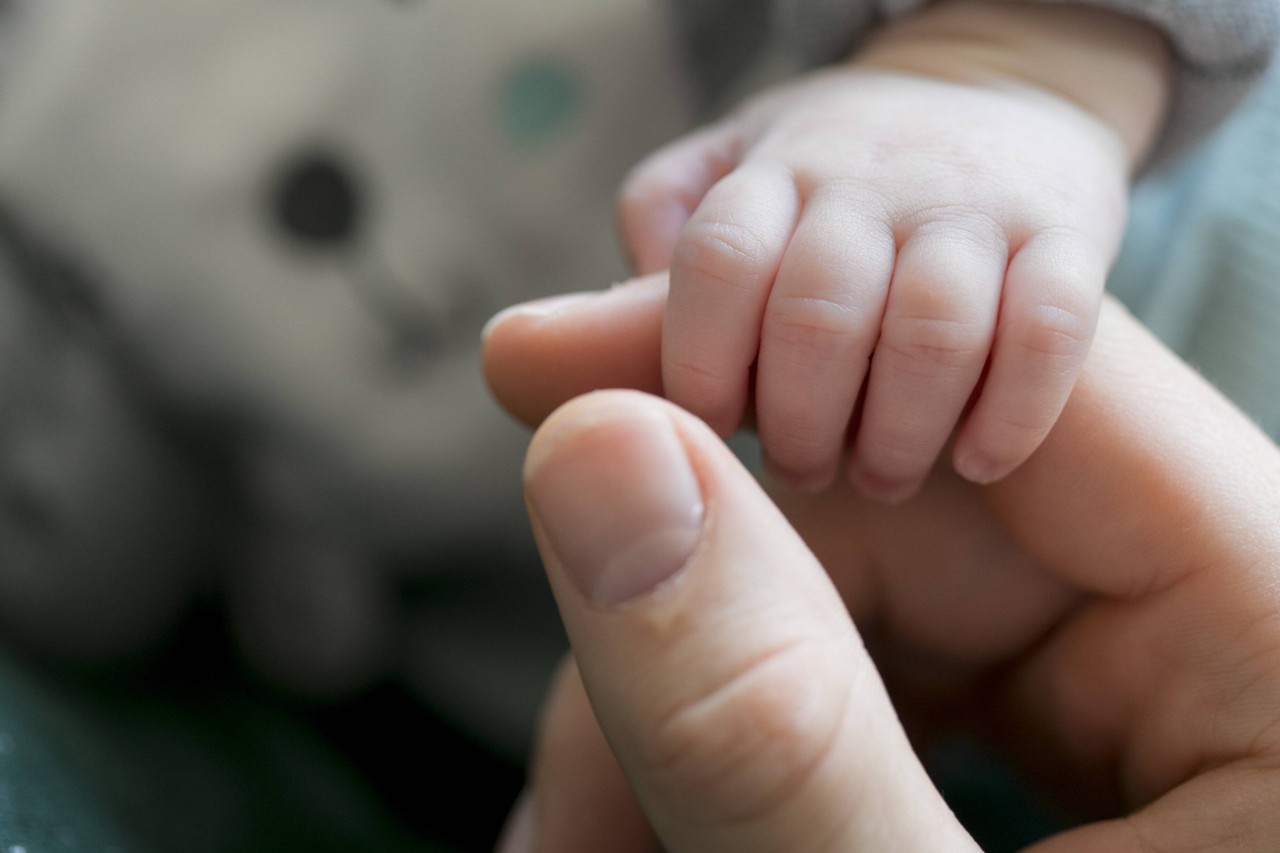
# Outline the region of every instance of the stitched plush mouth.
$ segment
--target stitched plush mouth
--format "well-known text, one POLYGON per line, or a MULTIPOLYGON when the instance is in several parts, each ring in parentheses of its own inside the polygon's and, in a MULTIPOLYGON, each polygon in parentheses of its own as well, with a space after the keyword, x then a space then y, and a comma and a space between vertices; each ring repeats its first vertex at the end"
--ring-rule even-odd
POLYGON ((411 300, 401 284, 381 275, 349 271, 345 278, 354 296, 371 318, 387 331, 386 361, 390 371, 395 377, 406 378, 418 375, 440 356, 445 347, 446 335, 441 320, 423 306, 411 300))
POLYGON ((439 356, 443 348, 440 334, 432 329, 402 323, 392 329, 388 357, 392 370, 399 375, 416 375, 427 369, 439 356))

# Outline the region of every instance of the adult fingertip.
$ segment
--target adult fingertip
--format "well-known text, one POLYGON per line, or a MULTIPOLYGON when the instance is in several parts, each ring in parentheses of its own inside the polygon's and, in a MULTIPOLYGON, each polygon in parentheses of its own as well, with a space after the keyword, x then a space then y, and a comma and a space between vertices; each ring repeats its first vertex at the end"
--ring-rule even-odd
POLYGON ((548 348, 537 343, 554 336, 558 321, 573 312, 574 308, 600 298, 599 292, 587 291, 559 295, 511 306, 500 311, 488 320, 481 331, 481 367, 487 385, 498 402, 517 418, 528 424, 537 424, 548 412, 545 396, 545 383, 538 380, 546 376, 548 348))
POLYGON ((584 291, 557 295, 514 305, 501 310, 487 321, 481 332, 481 343, 487 342, 495 329, 509 321, 517 319, 534 320, 555 316, 577 304, 597 297, 599 293, 592 291, 584 291))
POLYGON ((486 326, 482 359, 483 374, 494 397, 514 416, 528 425, 538 425, 558 406, 575 397, 603 388, 633 388, 657 394, 662 392, 660 348, 662 317, 668 287, 665 273, 629 280, 603 291, 564 295, 512 307, 494 317, 486 326))
POLYGON ((534 849, 536 824, 535 807, 533 796, 529 790, 525 790, 518 797, 514 804, 509 817, 500 834, 495 849, 496 853, 533 853, 534 849))
POLYGON ((526 464, 525 481, 530 510, 545 547, 580 594, 595 605, 613 606, 641 596, 679 573, 700 541, 704 511, 702 493, 686 451, 669 415, 644 395, 622 392, 601 392, 570 404, 551 417, 531 445, 526 464))

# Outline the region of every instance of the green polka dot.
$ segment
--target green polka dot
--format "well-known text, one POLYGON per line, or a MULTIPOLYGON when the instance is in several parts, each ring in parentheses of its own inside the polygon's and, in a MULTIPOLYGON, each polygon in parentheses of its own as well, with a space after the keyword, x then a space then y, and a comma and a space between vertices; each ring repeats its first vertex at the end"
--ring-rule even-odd
POLYGON ((535 147, 547 144, 571 125, 582 108, 583 88, 578 78, 571 72, 550 60, 539 59, 526 62, 516 67, 504 82, 501 94, 501 117, 504 131, 511 140, 525 147, 535 147))

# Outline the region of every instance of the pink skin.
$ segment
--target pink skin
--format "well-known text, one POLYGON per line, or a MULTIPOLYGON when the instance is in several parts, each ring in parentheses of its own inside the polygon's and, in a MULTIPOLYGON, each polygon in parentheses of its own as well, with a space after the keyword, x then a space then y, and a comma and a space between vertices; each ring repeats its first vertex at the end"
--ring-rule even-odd
POLYGON ((662 400, 628 391, 585 392, 601 387, 656 390, 665 280, 657 275, 589 299, 513 310, 489 327, 484 363, 493 393, 520 421, 542 425, 526 458, 526 492, 542 554, 574 654, 550 692, 535 749, 529 791, 501 851, 654 851, 656 831, 666 850, 975 850, 940 802, 912 750, 940 732, 965 731, 1007 751, 1061 808, 1093 822, 1035 844, 1034 853, 1203 850, 1274 851, 1280 834, 1280 539, 1280 452, 1262 433, 1114 305, 1104 306, 1098 339, 1063 415, 1037 454, 1002 483, 978 488, 940 470, 908 506, 886 507, 839 488, 822 495, 765 494, 704 425, 662 400), (619 604, 617 576, 602 587, 599 578, 618 571, 635 582, 619 604))
POLYGON ((869 495, 897 502, 915 493, 957 427, 952 454, 958 473, 980 483, 1007 476, 1039 446, 1062 409, 1091 343, 1106 274, 1123 231, 1129 158, 1123 142, 1104 121, 1039 87, 948 82, 919 75, 849 66, 818 74, 759 96, 727 119, 660 150, 635 168, 620 194, 622 232, 640 274, 670 268, 671 287, 661 344, 664 394, 724 435, 735 428, 753 398, 766 463, 785 483, 807 492, 825 488, 845 464, 850 479, 869 495))

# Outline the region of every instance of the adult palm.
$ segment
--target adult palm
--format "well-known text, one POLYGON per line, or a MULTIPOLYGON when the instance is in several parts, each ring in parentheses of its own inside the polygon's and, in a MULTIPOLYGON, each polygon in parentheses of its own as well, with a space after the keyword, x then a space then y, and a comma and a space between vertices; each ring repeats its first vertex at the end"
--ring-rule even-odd
MULTIPOLYGON (((771 496, 835 585, 915 741, 961 726, 993 739, 1093 822, 1039 843, 1036 852, 1132 850, 1267 850, 1280 836, 1280 456, 1266 437, 1113 304, 1107 307, 1089 364, 1051 438, 1022 468, 998 484, 980 489, 940 470, 917 498, 898 508, 872 503, 844 489, 807 497, 777 491, 771 496)), ((817 690, 777 690, 797 674, 766 652, 737 657, 726 631, 738 630, 744 648, 767 633, 739 618, 805 620, 804 610, 756 611, 713 595, 682 604, 713 611, 698 623, 637 617, 631 610, 605 619, 558 592, 582 677, 569 666, 549 701, 533 778, 537 850, 649 849, 651 823, 669 849, 742 849, 743 827, 762 849, 840 849, 872 844, 919 850, 969 846, 942 810, 918 806, 936 796, 918 772, 884 784, 896 792, 861 810, 856 800, 915 759, 888 735, 884 719, 862 728, 877 735, 853 746, 824 729, 813 703, 842 704, 839 727, 885 715, 874 680, 814 667, 817 690), (621 708, 617 681, 635 680, 627 668, 657 671, 647 690, 704 677, 708 691, 679 699, 679 708, 715 703, 695 759, 704 768, 675 772, 646 758, 670 754, 671 708, 621 708), (717 642, 674 644, 663 630, 720 631, 717 642), (767 797, 739 803, 751 776, 776 780, 767 797), (750 734, 752 725, 797 741, 780 752, 750 734), (849 831, 849 821, 875 824, 874 832, 849 831), (590 721, 602 723, 612 750, 590 721), (582 814, 607 816, 595 826, 582 814), (621 647, 632 657, 609 660, 621 647)), ((517 416, 536 424, 561 402, 598 387, 626 387, 660 393, 658 350, 664 282, 656 276, 589 298, 516 311, 489 327, 485 368, 497 396, 517 416)), ((774 558, 768 548, 784 534, 760 503, 737 501, 751 487, 719 461, 710 439, 673 414, 708 501, 707 538, 737 529, 763 543, 742 561, 762 563, 761 584, 782 577, 772 596, 785 599, 787 574, 807 557, 774 558)), ((580 402, 553 418, 561 443, 576 441, 573 425, 593 408, 580 402)), ((696 551, 693 563, 721 558, 715 542, 696 551)), ((847 672, 859 673, 859 649, 849 646, 847 672)), ((681 730, 681 743, 697 743, 697 723, 681 730)))

